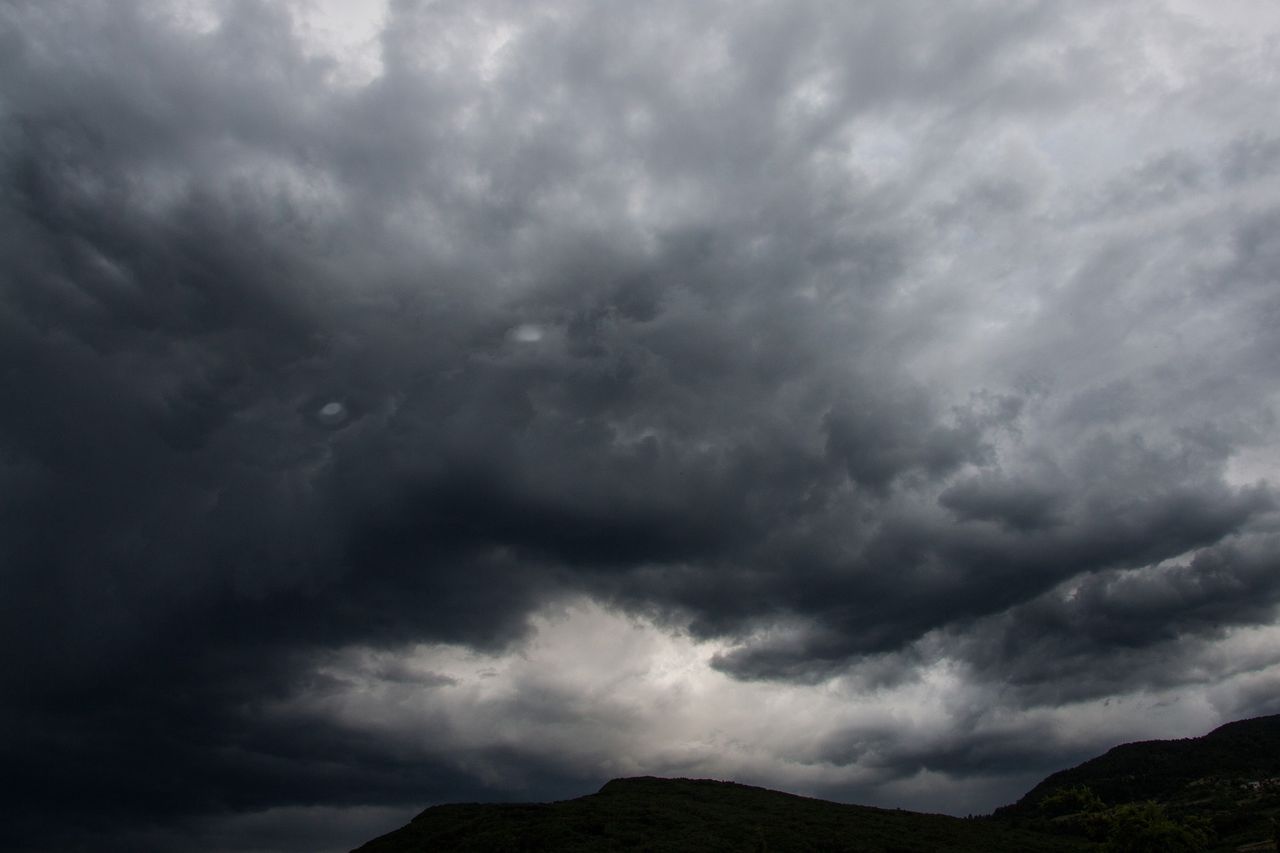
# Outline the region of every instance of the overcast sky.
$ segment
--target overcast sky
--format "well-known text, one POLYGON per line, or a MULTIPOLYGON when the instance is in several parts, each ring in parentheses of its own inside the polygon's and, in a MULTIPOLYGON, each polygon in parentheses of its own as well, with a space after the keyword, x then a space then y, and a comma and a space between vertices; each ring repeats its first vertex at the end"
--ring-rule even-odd
POLYGON ((1227 720, 1280 711, 1280 6, 1259 0, 761 2, 0 0, 0 749, 9 790, 0 808, 6 850, 339 851, 393 828, 432 802, 578 797, 613 777, 643 774, 724 778, 845 801, 969 814, 1012 801, 1043 776, 1128 739, 1196 736, 1227 720))

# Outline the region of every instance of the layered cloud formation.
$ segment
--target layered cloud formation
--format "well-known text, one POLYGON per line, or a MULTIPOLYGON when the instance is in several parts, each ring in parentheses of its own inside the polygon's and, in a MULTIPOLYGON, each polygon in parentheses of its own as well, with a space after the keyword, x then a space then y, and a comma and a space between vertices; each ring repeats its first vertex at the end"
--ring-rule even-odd
POLYGON ((1246 2, 699 3, 481 2, 14 2, 0 6, 0 512, 1 755, 22 790, 5 800, 4 830, 29 849, 342 850, 434 800, 567 797, 627 773, 721 776, 842 799, 958 812, 990 810, 1056 768, 1125 738, 1198 735, 1224 719, 1280 711, 1277 371, 1280 364, 1280 14, 1246 2))

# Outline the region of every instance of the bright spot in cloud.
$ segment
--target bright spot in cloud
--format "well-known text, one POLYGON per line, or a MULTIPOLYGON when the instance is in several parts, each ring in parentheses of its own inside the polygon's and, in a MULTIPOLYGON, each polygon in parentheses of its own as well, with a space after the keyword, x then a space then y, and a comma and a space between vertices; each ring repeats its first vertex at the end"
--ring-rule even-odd
POLYGON ((330 426, 334 426, 343 423, 347 419, 348 413, 347 407, 341 402, 336 400, 332 400, 320 406, 316 413, 316 417, 323 425, 330 426))
POLYGON ((305 50, 312 56, 323 56, 336 62, 332 82, 352 86, 364 86, 383 74, 380 37, 387 18, 387 3, 383 0, 306 0, 295 7, 295 29, 305 50))
POLYGON ((522 343, 535 343, 541 341, 545 334, 542 328, 535 324, 521 324, 511 331, 511 338, 516 341, 522 343))

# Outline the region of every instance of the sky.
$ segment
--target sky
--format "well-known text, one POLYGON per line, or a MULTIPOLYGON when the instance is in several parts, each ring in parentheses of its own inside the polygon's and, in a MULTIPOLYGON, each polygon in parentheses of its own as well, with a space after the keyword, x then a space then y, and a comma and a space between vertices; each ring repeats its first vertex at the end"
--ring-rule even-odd
POLYGON ((0 0, 0 766, 12 784, 0 805, 0 847, 34 851, 340 851, 392 829, 433 802, 567 799, 629 774, 727 779, 844 801, 968 815, 1013 801, 1042 777, 1128 740, 1199 735, 1226 721, 1280 710, 1280 5, 1252 0, 693 1, 0 0))

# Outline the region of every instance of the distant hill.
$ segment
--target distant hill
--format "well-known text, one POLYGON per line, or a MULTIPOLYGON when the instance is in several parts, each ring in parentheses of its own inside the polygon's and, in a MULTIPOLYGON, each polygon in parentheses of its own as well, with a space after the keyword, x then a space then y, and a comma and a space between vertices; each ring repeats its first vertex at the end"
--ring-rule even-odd
POLYGON ((1045 779, 1014 804, 997 809, 993 817, 968 819, 834 803, 730 782, 645 777, 610 781, 598 793, 571 800, 540 804, 442 805, 427 809, 406 826, 361 846, 360 853, 551 851, 577 853, 592 851, 651 851, 655 853, 768 851, 777 853, 925 853, 929 851, 988 853, 1053 853, 1057 851, 1271 851, 1275 820, 1280 819, 1280 715, 1230 723, 1200 738, 1130 743, 1045 779))
MULTIPOLYGON (((1148 801, 1161 805, 1173 819, 1207 821, 1216 837, 1209 850, 1234 850, 1239 846, 1272 838, 1272 821, 1280 817, 1280 714, 1232 722, 1198 738, 1134 742, 1118 746, 1101 756, 1049 776, 1014 804, 996 810, 997 819, 1026 828, 1044 828, 1045 814, 1054 812, 1053 802, 1062 802, 1065 792, 1087 789, 1107 808, 1148 801)), ((1060 822, 1070 814, 1057 814, 1052 817, 1060 822)))
POLYGON ((610 781, 598 793, 571 800, 546 804, 496 805, 444 805, 426 809, 407 826, 359 847, 360 853, 424 853, 428 851, 555 851, 561 853, 596 851, 651 851, 655 853, 744 853, 763 850, 773 853, 929 853, 940 850, 979 853, 1061 853, 1089 849, 1076 840, 1051 837, 984 819, 965 819, 834 803, 729 782, 643 777, 610 781))
POLYGON ((1123 744, 1077 766, 1052 774, 1033 788, 1015 804, 1001 809, 997 813, 1027 812, 1052 791, 1078 785, 1088 786, 1108 805, 1148 799, 1161 801, 1177 795, 1187 787, 1207 778, 1228 778, 1252 782, 1280 776, 1280 714, 1228 723, 1201 737, 1173 740, 1154 740, 1123 744))

